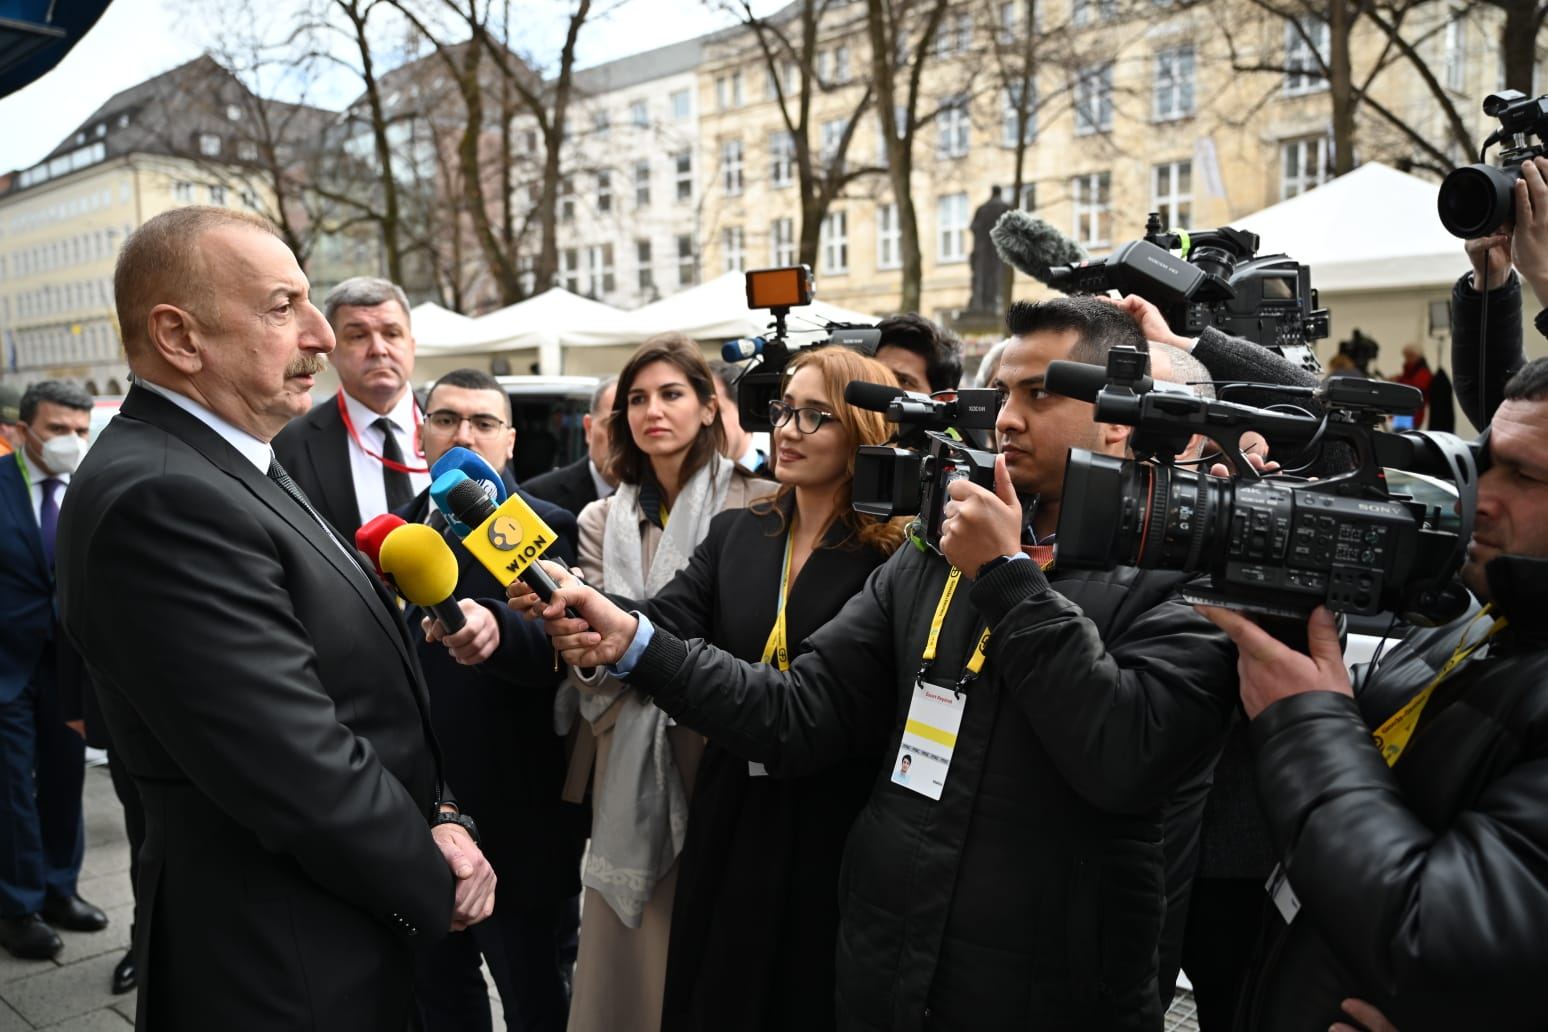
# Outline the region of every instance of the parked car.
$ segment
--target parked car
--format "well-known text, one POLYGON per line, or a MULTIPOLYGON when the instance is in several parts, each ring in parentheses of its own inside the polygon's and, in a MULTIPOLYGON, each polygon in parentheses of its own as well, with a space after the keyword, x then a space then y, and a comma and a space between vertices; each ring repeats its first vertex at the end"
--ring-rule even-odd
POLYGON ((594 376, 550 376, 509 375, 496 377, 510 397, 517 438, 512 467, 517 481, 522 482, 553 469, 576 461, 587 453, 587 441, 582 421, 589 410, 590 400, 600 380, 594 376))

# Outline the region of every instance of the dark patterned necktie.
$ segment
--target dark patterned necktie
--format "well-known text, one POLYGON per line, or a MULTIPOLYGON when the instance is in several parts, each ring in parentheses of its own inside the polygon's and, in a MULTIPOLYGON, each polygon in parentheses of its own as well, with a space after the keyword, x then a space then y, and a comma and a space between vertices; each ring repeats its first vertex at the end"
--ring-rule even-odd
POLYGON ((40 535, 47 567, 52 571, 54 563, 59 507, 57 493, 62 484, 57 478, 49 477, 41 481, 40 485, 42 492, 40 511, 40 535))
POLYGON ((394 468, 393 463, 402 468, 404 464, 404 456, 395 436, 393 422, 384 416, 374 421, 373 426, 381 430, 384 437, 382 449, 382 471, 388 511, 393 512, 413 501, 414 493, 410 476, 400 468, 394 468))

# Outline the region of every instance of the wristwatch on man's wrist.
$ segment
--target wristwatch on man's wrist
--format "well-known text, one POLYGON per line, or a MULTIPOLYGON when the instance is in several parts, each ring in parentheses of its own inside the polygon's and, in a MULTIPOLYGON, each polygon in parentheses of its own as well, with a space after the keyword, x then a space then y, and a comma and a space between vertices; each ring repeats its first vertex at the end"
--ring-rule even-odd
POLYGON ((476 824, 472 817, 455 810, 437 812, 430 820, 430 825, 432 829, 441 825, 454 824, 463 828, 472 839, 475 844, 480 844, 480 838, 476 824))

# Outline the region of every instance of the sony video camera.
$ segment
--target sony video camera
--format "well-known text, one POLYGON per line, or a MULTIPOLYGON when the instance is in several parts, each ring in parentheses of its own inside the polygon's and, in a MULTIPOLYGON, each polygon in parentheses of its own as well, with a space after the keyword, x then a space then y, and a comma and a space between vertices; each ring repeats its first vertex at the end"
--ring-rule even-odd
MULTIPOLYGON (((732 363, 749 359, 757 359, 738 378, 736 383, 740 425, 749 432, 773 432, 768 417, 770 403, 780 398, 784 373, 790 357, 786 319, 792 309, 810 304, 814 298, 814 280, 810 266, 798 266, 748 271, 745 275, 747 301, 750 309, 769 309, 773 317, 772 336, 745 338, 727 342, 722 349, 722 360, 732 363)), ((824 323, 830 337, 819 346, 844 346, 873 357, 881 334, 876 328, 836 322, 824 323)))
POLYGON ((999 392, 991 389, 966 389, 957 391, 953 399, 939 400, 906 393, 896 388, 854 381, 844 391, 847 403, 881 413, 900 428, 895 445, 862 446, 858 449, 851 491, 854 510, 886 520, 901 515, 918 515, 910 535, 939 552, 943 511, 950 482, 965 478, 993 492, 995 453, 968 445, 960 435, 965 432, 993 430, 1000 404, 999 392))
POLYGON ((1282 254, 1258 256, 1259 237, 1250 232, 1229 227, 1203 231, 1163 230, 1158 212, 1149 214, 1144 238, 1119 246, 1108 258, 1053 267, 1046 283, 1067 294, 1103 294, 1112 289, 1141 296, 1156 305, 1175 333, 1196 338, 1207 326, 1255 342, 1316 374, 1321 369, 1310 343, 1330 335, 1330 317, 1310 283, 1310 268, 1282 254))
POLYGON ((1513 217, 1514 186, 1521 176, 1520 167, 1525 160, 1544 155, 1545 148, 1542 142, 1548 135, 1548 97, 1529 98, 1514 89, 1488 94, 1482 105, 1484 113, 1500 121, 1500 127, 1491 133, 1480 147, 1478 163, 1454 169, 1443 180, 1438 195, 1437 203, 1441 223, 1451 234, 1464 239, 1488 236, 1513 217), (1487 148, 1502 141, 1507 144, 1500 150, 1498 166, 1486 164, 1487 148))
POLYGON ((1319 399, 1323 414, 1261 409, 1154 388, 1143 374, 1145 356, 1130 348, 1114 348, 1106 368, 1054 361, 1047 372, 1047 390, 1095 402, 1095 420, 1131 426, 1134 460, 1072 450, 1064 482, 1057 540, 1060 565, 1103 569, 1123 565, 1209 574, 1209 590, 1190 590, 1187 600, 1300 619, 1318 605, 1358 615, 1394 611, 1413 623, 1439 623, 1458 616, 1467 599, 1453 581, 1472 531, 1477 479, 1475 447, 1449 434, 1412 431, 1397 434, 1376 429, 1383 417, 1416 408, 1420 393, 1402 384, 1338 377, 1319 388, 1278 388, 1287 395, 1319 399), (1316 481, 1258 474, 1239 449, 1239 438, 1248 429, 1262 433, 1275 453, 1288 458, 1336 441, 1347 444, 1358 461, 1354 470, 1316 481), (1422 503, 1388 489, 1384 467, 1440 478, 1455 484, 1460 506, 1422 503), (1226 479, 1178 467, 1172 459, 1196 433, 1211 438, 1236 472, 1226 479))

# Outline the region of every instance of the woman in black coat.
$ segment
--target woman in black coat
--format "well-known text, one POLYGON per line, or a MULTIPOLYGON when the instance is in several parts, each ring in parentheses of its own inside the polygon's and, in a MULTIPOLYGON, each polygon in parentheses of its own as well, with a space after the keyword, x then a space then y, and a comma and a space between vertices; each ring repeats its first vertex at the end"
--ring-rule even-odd
MULTIPOLYGON (((672 917, 662 1030, 819 1030, 835 1027, 834 976, 838 870, 846 835, 872 787, 883 741, 878 737, 876 755, 854 756, 819 774, 787 780, 711 741, 699 766, 672 917)), ((772 500, 718 515, 688 565, 650 601, 625 603, 683 638, 705 638, 741 659, 787 665, 808 635, 832 618, 904 539, 903 520, 881 523, 853 512, 850 495, 856 448, 886 441, 889 427, 879 415, 846 405, 842 392, 851 379, 896 386, 894 374, 875 361, 837 347, 802 352, 789 365, 782 398, 771 407, 780 491, 772 500), (784 600, 783 635, 776 620, 784 600)), ((534 604, 536 596, 522 595, 512 605, 534 604)))

